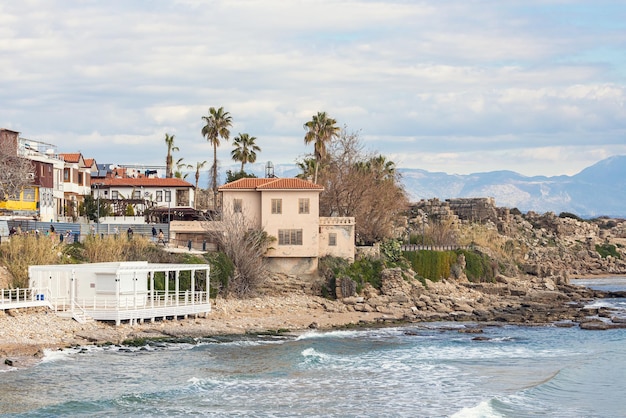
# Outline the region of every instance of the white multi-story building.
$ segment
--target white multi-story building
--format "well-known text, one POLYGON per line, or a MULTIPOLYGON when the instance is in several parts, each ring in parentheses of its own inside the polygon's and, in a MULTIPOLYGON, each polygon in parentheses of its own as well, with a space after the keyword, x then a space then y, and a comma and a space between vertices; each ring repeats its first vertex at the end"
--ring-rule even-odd
POLYGON ((8 196, 7 200, 0 201, 0 212, 6 215, 16 217, 30 217, 46 221, 56 221, 63 212, 63 185, 60 181, 64 163, 57 153, 56 146, 40 141, 26 139, 19 136, 19 132, 6 129, 0 129, 0 142, 11 144, 9 148, 15 150, 19 156, 29 159, 32 163, 32 171, 28 174, 31 181, 30 185, 24 188, 18 196, 8 196))
POLYGON ((143 214, 146 210, 150 209, 172 218, 183 209, 192 209, 194 201, 194 186, 183 179, 177 178, 127 177, 110 177, 94 178, 91 183, 94 199, 104 199, 109 203, 115 215, 123 215, 127 212, 130 205, 134 214, 143 214))

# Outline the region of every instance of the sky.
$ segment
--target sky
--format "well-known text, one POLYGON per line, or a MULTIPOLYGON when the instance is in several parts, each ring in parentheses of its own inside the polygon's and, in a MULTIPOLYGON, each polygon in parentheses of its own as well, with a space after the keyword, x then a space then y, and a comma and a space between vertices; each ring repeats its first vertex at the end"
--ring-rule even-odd
POLYGON ((55 144, 60 152, 80 152, 100 163, 165 165, 165 134, 175 135, 175 159, 191 165, 213 159, 212 147, 200 133, 209 107, 223 107, 232 117, 231 138, 217 149, 221 167, 235 164, 230 157, 233 137, 242 132, 257 138, 257 163, 292 164, 314 150, 304 143, 304 124, 322 110, 349 132, 357 132, 367 151, 383 154, 399 167, 455 174, 509 170, 525 175, 572 175, 605 158, 626 153, 626 5, 623 1, 527 0, 408 0, 386 1, 354 0, 106 0, 0 0, 0 127, 19 131, 22 137, 55 144))

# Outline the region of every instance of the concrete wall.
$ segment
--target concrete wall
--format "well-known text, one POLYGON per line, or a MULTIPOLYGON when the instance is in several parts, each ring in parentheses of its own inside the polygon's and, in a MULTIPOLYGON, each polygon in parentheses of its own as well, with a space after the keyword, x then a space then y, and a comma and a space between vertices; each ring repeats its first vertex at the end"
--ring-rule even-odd
POLYGON ((324 217, 320 219, 319 257, 322 257, 327 255, 354 260, 355 256, 355 219, 352 217, 324 217), (334 233, 335 241, 335 245, 330 245, 331 242, 330 237, 334 233))
POLYGON ((296 258, 292 257, 285 258, 277 257, 267 258, 267 269, 273 272, 289 274, 293 275, 312 274, 317 272, 318 264, 318 257, 300 257, 296 258))

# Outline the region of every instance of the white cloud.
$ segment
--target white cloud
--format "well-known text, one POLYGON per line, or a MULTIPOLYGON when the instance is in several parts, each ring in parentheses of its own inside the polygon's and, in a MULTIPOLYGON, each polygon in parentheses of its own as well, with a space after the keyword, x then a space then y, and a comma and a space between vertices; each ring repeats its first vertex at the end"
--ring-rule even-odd
MULTIPOLYGON (((352 130, 361 130, 367 145, 398 160, 399 165, 463 173, 488 167, 517 170, 527 174, 570 172, 583 168, 591 159, 621 153, 626 124, 624 67, 626 58, 620 53, 624 40, 624 14, 609 1, 513 2, 320 0, 240 0, 132 2, 29 1, 0 4, 0 126, 21 130, 26 137, 56 140, 66 153, 79 149, 87 155, 110 161, 132 158, 152 164, 165 160, 164 132, 173 133, 185 161, 211 157, 212 151, 200 134, 202 119, 210 106, 222 106, 233 115, 233 136, 242 131, 257 137, 263 150, 258 159, 289 163, 305 152, 302 124, 322 109, 352 130)), ((229 160, 230 145, 224 144, 218 152, 221 160, 229 160)))

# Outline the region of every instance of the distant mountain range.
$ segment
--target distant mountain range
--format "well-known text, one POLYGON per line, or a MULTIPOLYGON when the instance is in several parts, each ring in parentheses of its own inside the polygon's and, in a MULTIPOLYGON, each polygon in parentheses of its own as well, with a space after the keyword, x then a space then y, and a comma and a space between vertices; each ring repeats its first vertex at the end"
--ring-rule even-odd
POLYGON ((501 207, 517 208, 523 212, 532 211, 543 213, 550 211, 556 213, 569 212, 585 218, 601 216, 626 217, 626 156, 614 156, 601 161, 572 176, 564 176, 547 177, 543 176, 527 177, 511 171, 498 171, 465 175, 452 175, 444 173, 434 173, 417 169, 399 169, 403 177, 403 184, 412 201, 436 197, 442 199, 465 197, 494 197, 497 205, 501 207))
MULTIPOLYGON (((434 198, 441 199, 471 197, 494 197, 497 206, 503 207, 516 208, 523 212, 532 211, 543 213, 551 211, 555 213, 569 212, 584 218, 590 218, 599 216, 626 217, 626 156, 614 156, 601 161, 572 176, 558 176, 550 177, 540 176, 528 177, 512 171, 499 171, 461 175, 448 174, 440 172, 431 172, 419 169, 398 168, 406 191, 411 201, 434 198)), ((300 172, 294 164, 276 164, 274 168, 274 174, 279 177, 293 177, 300 172)), ((265 165, 260 163, 246 165, 246 170, 260 177, 265 177, 265 165)), ((221 168, 239 171, 238 164, 221 168)), ((205 185, 207 180, 200 183, 205 185)))

